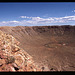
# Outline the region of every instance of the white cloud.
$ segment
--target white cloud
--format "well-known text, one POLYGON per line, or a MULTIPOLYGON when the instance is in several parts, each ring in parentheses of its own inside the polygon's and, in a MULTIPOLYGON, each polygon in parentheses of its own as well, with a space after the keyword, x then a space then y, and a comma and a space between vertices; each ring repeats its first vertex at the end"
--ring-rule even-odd
POLYGON ((26 16, 20 16, 20 18, 26 18, 26 16))
POLYGON ((65 16, 65 17, 53 18, 57 21, 56 22, 64 23, 72 21, 75 21, 75 16, 65 16))
POLYGON ((15 20, 11 21, 4 21, 0 22, 0 25, 37 25, 41 24, 39 25, 44 24, 44 25, 47 24, 45 25, 49 24, 47 25, 54 23, 54 24, 59 23, 57 24, 61 23, 65 24, 63 23, 68 23, 72 21, 73 23, 75 20, 75 16, 71 16, 57 17, 49 17, 47 18, 35 17, 21 16, 19 17, 22 18, 28 18, 28 20, 24 20, 18 21, 15 20))
POLYGON ((22 18, 28 18, 29 19, 33 17, 21 16, 19 17, 22 18))
POLYGON ((13 21, 8 21, 11 22, 18 23, 20 22, 15 20, 13 21))
POLYGON ((51 21, 54 21, 54 19, 50 17, 49 18, 41 18, 41 17, 27 17, 27 16, 20 16, 21 18, 28 18, 29 20, 27 20, 25 23, 27 24, 44 24, 44 23, 50 23, 51 21), (30 20, 31 19, 31 20, 30 20))
POLYGON ((4 26, 9 25, 19 24, 21 22, 14 20, 12 21, 4 21, 0 22, 0 25, 4 25, 2 26, 6 25, 4 26))
POLYGON ((75 12, 75 10, 71 11, 74 12, 75 12))

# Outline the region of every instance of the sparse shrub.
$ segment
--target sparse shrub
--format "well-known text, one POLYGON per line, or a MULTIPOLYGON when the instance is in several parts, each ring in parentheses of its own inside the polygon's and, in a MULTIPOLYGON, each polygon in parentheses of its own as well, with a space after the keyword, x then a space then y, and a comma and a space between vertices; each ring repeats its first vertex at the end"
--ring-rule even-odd
POLYGON ((43 70, 46 68, 44 67, 40 68, 43 70))
POLYGON ((1 48, 1 50, 5 50, 5 48, 1 48))
POLYGON ((53 68, 50 68, 50 70, 53 70, 53 68))
POLYGON ((12 63, 16 62, 15 61, 15 58, 13 56, 9 56, 6 60, 6 62, 7 64, 12 63))

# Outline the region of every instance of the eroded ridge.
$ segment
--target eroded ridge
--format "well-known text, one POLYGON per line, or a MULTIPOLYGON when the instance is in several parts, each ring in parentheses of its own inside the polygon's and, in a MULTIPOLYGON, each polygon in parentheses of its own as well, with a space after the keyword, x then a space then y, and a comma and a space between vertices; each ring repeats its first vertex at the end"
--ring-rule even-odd
POLYGON ((33 61, 31 56, 17 45, 19 45, 19 43, 12 35, 6 34, 1 31, 0 32, 0 71, 8 71, 6 72, 12 71, 16 72, 21 71, 42 71, 38 68, 37 67, 34 63, 34 61, 33 61))

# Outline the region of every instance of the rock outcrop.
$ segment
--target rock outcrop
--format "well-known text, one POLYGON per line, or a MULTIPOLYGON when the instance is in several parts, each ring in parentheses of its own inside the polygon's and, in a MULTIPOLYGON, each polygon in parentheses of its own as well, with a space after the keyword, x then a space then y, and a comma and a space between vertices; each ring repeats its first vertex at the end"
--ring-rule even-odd
POLYGON ((1 31, 0 32, 0 70, 1 72, 5 71, 3 72, 7 71, 5 72, 13 71, 11 72, 25 71, 41 71, 39 67, 38 69, 37 67, 32 59, 32 57, 26 52, 21 48, 17 45, 19 45, 19 43, 12 35, 6 34, 1 31))

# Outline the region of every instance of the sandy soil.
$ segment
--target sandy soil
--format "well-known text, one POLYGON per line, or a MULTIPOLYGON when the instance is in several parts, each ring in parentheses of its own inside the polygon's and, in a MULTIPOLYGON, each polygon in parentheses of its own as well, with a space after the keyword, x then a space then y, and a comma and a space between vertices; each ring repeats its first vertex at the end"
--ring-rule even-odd
POLYGON ((36 65, 39 65, 38 68, 40 65, 44 72, 45 71, 75 71, 75 62, 74 64, 75 60, 75 26, 43 26, 27 27, 21 26, 17 26, 15 27, 0 27, 0 31, 1 30, 6 33, 9 34, 13 35, 21 44, 20 45, 21 49, 22 48, 29 54, 32 56, 34 61, 35 61, 36 65))

